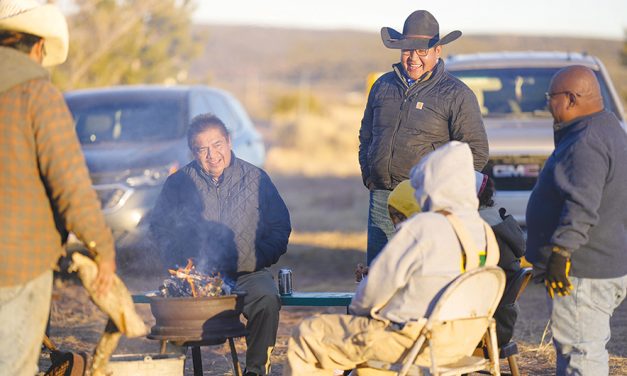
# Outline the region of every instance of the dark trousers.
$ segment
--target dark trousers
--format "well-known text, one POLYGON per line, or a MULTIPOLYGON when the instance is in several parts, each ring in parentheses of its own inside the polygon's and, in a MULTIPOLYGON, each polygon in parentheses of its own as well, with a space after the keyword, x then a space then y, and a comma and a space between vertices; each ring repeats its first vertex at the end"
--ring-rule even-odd
POLYGON ((269 372, 270 364, 270 354, 275 345, 279 321, 279 313, 281 306, 277 286, 269 270, 265 269, 240 276, 237 280, 237 289, 246 291, 243 310, 244 317, 248 320, 246 327, 249 333, 246 339, 247 346, 246 357, 246 370, 265 376, 269 372))

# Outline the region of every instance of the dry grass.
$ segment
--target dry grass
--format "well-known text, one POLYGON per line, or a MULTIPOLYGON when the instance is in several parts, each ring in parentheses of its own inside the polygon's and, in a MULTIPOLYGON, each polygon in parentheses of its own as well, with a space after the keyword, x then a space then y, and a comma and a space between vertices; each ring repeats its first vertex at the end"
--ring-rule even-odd
POLYGON ((322 232, 304 232, 306 233, 296 232, 292 233, 290 237, 290 243, 293 245, 298 245, 315 247, 325 249, 335 250, 340 249, 364 249, 366 242, 366 231, 349 233, 337 231, 324 231, 322 232))
POLYGON ((328 108, 324 114, 301 113, 279 117, 275 117, 273 131, 270 136, 270 142, 276 146, 269 150, 266 164, 267 168, 277 174, 313 177, 328 176, 343 177, 359 175, 360 171, 357 157, 358 143, 358 133, 363 112, 363 107, 334 105, 328 108))

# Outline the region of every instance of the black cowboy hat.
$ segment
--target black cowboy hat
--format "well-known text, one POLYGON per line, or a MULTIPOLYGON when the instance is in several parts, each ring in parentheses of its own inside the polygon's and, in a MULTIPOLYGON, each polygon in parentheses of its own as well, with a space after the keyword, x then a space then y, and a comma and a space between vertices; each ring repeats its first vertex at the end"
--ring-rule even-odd
POLYGON ((439 37, 439 26, 438 22, 432 14, 425 10, 413 11, 405 21, 402 34, 395 30, 389 27, 383 27, 381 30, 381 36, 384 44, 387 48, 396 49, 427 49, 452 42, 462 35, 461 31, 456 30, 448 34, 442 38, 439 37))

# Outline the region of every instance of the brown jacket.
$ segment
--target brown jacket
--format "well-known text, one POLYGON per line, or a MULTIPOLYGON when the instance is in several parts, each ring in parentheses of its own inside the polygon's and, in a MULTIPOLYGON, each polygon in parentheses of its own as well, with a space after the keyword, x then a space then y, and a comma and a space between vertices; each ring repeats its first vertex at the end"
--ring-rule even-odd
POLYGON ((72 232, 88 246, 99 258, 110 259, 114 257, 113 240, 100 209, 100 204, 92 187, 85 163, 75 132, 72 119, 61 93, 49 82, 47 71, 22 53, 10 48, 0 46, 0 286, 13 286, 25 283, 53 268, 64 249, 63 245, 68 232, 72 232))

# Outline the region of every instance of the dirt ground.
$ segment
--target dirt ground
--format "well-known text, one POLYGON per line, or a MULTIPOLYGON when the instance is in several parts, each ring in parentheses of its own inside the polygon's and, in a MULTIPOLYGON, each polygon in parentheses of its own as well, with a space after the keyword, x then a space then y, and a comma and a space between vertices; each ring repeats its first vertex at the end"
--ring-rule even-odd
MULTIPOLYGON (((294 231, 287 254, 272 269, 274 273, 282 266, 293 269, 295 290, 303 291, 352 291, 355 287, 353 276, 354 265, 365 260, 365 234, 368 196, 358 177, 336 178, 315 178, 272 176, 290 210, 294 231)), ((63 350, 92 352, 105 324, 105 318, 89 300, 81 286, 71 281, 57 281, 54 290, 50 332, 52 340, 63 350)), ((519 346, 518 362, 522 373, 526 375, 554 375, 554 352, 550 341, 551 335, 545 332, 548 318, 544 288, 538 285, 530 285, 520 299, 521 310, 514 338, 519 346)), ((281 375, 285 357, 287 341, 293 327, 306 317, 320 313, 343 313, 343 307, 315 308, 283 307, 276 347, 272 355, 272 375, 281 375)), ((609 344, 611 375, 627 375, 627 304, 622 304, 612 319, 612 338, 609 344)), ((227 344, 202 348, 204 375, 232 375, 230 356, 227 344)), ((159 342, 143 338, 138 339, 123 339, 117 349, 116 354, 135 354, 158 353, 159 342)), ((121 275, 133 293, 155 289, 165 276, 134 273, 121 275)), ((147 304, 138 304, 137 308, 149 328, 155 323, 147 304)), ((245 364, 245 342, 239 338, 236 343, 240 364, 245 364)), ((193 375, 190 350, 185 363, 185 375, 193 375)), ((44 370, 49 366, 49 355, 43 352, 39 369, 44 370)), ((503 370, 508 371, 507 363, 502 361, 503 370)), ((145 261, 137 256, 139 265, 145 261)))

